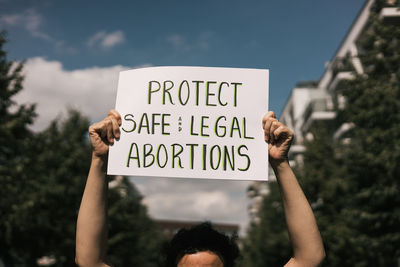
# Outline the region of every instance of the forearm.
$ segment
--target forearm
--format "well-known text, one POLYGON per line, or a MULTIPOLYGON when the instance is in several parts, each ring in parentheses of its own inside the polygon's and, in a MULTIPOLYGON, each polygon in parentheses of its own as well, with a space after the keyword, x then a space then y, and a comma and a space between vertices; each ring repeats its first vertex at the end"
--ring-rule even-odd
POLYGON ((294 256, 293 262, 302 263, 306 266, 316 266, 321 262, 325 255, 322 241, 316 222, 313 212, 292 170, 287 161, 283 161, 279 163, 272 164, 281 192, 288 230, 293 248, 294 256))
POLYGON ((77 224, 76 245, 76 261, 79 266, 104 266, 107 243, 107 198, 108 184, 105 172, 105 167, 106 161, 97 157, 93 157, 81 204, 78 216, 77 224))

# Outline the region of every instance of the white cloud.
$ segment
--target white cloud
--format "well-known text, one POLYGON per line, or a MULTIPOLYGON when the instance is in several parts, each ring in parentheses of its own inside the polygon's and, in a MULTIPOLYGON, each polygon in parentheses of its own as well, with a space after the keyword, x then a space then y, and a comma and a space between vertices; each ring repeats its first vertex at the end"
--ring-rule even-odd
POLYGON ((115 100, 118 76, 119 72, 128 68, 121 66, 115 66, 104 68, 95 67, 70 71, 65 70, 60 62, 56 61, 49 61, 40 57, 36 57, 28 60, 25 64, 24 70, 25 72, 24 89, 17 95, 16 100, 21 103, 29 102, 38 104, 36 110, 39 115, 33 127, 36 130, 40 130, 46 127, 50 121, 69 107, 77 108, 92 119, 99 119, 105 115, 109 109, 115 105, 115 100))
POLYGON ((173 46, 173 47, 178 48, 182 46, 185 42, 184 37, 178 34, 172 34, 168 36, 167 37, 167 42, 173 46))
POLYGON ((209 31, 205 31, 200 33, 193 39, 189 39, 189 41, 185 36, 178 34, 174 33, 167 36, 165 41, 175 49, 181 51, 203 50, 207 50, 210 46, 210 42, 215 38, 215 34, 213 32, 209 31))
POLYGON ((125 34, 120 30, 110 33, 108 33, 104 31, 100 31, 95 34, 88 39, 87 44, 90 48, 91 47, 98 45, 102 48, 110 48, 123 43, 125 40, 125 34))
POLYGON ((216 36, 214 32, 208 31, 204 31, 206 32, 202 32, 198 37, 197 41, 199 48, 204 49, 202 50, 207 50, 210 46, 211 41, 216 38, 216 36))
POLYGON ((197 221, 210 220, 213 222, 239 224, 241 228, 241 234, 244 234, 248 219, 247 207, 249 202, 246 195, 246 190, 250 182, 240 181, 218 180, 190 179, 153 178, 144 178, 134 177, 132 179, 139 189, 145 195, 144 202, 149 208, 149 212, 152 217, 158 219, 172 219, 197 221))
POLYGON ((33 34, 34 34, 39 31, 39 27, 42 23, 42 16, 36 13, 37 12, 33 9, 28 9, 22 13, 16 14, 4 14, 0 15, 0 23, 12 26, 17 26, 25 28, 27 30, 33 34))
POLYGON ((46 41, 52 43, 58 50, 73 53, 76 51, 71 47, 66 46, 64 41, 60 40, 56 40, 56 39, 40 30, 40 26, 42 25, 43 21, 43 17, 39 14, 33 9, 28 9, 21 13, 13 14, 0 14, 0 25, 3 24, 16 27, 21 27, 28 31, 32 36, 46 41))
POLYGON ((121 31, 116 31, 114 32, 109 34, 105 36, 101 43, 102 46, 106 48, 115 46, 115 45, 123 43, 125 41, 125 37, 123 32, 121 31))

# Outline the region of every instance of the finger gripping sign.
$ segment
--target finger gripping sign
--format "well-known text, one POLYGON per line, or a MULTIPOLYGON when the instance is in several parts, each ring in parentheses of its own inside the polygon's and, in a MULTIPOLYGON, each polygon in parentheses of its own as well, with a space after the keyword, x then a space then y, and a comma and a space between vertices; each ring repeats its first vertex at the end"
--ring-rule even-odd
POLYGON ((268 148, 265 142, 261 121, 263 116, 268 109, 269 70, 260 69, 215 68, 207 67, 152 67, 123 71, 119 75, 116 109, 122 116, 121 137, 109 149, 108 174, 117 175, 223 179, 248 180, 268 180, 268 148))

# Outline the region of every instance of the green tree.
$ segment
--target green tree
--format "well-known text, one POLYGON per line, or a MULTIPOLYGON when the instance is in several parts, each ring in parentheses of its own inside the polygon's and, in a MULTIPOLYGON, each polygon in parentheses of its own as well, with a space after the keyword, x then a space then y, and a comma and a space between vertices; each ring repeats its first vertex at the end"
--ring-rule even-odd
MULTIPOLYGON (((400 224, 400 126, 400 26, 383 22, 378 15, 387 2, 380 0, 372 7, 369 21, 358 42, 360 56, 364 69, 364 74, 354 74, 355 79, 340 83, 336 93, 341 94, 347 99, 344 109, 337 111, 337 117, 331 125, 317 124, 312 130, 313 140, 305 143, 304 165, 297 169, 299 180, 314 211, 326 248, 327 256, 323 266, 396 266, 400 258, 400 233, 398 229, 400 224), (346 133, 349 143, 341 140, 333 141, 332 130, 344 123, 351 123, 355 126, 346 133)), ((272 227, 270 221, 282 224, 281 219, 272 208, 279 199, 272 186, 270 195, 265 198, 263 207, 260 212, 261 223, 251 227, 244 248, 245 257, 251 261, 248 266, 274 266, 268 263, 273 260, 277 264, 288 256, 282 254, 273 246, 266 246, 268 238, 275 239, 280 233, 284 233, 284 227, 272 227), (263 259, 267 255, 273 259, 263 259), (274 216, 278 219, 269 218, 274 216)), ((287 251, 287 244, 281 251, 287 251)))
POLYGON ((146 208, 141 203, 141 197, 132 183, 124 176, 118 186, 109 191, 109 203, 112 203, 109 209, 109 246, 108 253, 110 262, 117 266, 142 266, 144 267, 157 266, 162 260, 160 253, 163 245, 166 240, 156 227, 154 222, 148 217, 146 208))
POLYGON ((351 142, 344 156, 346 172, 346 179, 350 181, 352 188, 351 192, 352 200, 348 207, 344 210, 343 214, 354 233, 350 240, 350 244, 353 249, 351 257, 352 266, 395 266, 400 258, 400 233, 398 229, 400 222, 400 196, 399 191, 400 161, 400 27, 395 25, 382 23, 378 16, 383 1, 378 1, 372 12, 369 25, 358 45, 362 48, 363 53, 360 57, 366 72, 362 75, 356 75, 355 79, 344 84, 339 90, 346 98, 348 104, 338 118, 346 122, 351 122, 355 125, 351 135, 351 142))
POLYGON ((37 243, 34 258, 45 256, 54 256, 57 262, 55 266, 70 266, 74 264, 75 223, 81 197, 90 160, 90 147, 87 141, 87 130, 89 122, 76 111, 70 111, 65 121, 54 120, 47 129, 36 135, 34 165, 27 168, 30 172, 30 176, 33 192, 29 197, 32 203, 31 215, 27 212, 24 216, 30 216, 28 230, 25 234, 27 244, 37 243))
POLYGON ((16 225, 20 222, 20 215, 30 204, 25 197, 21 195, 21 188, 27 187, 28 179, 24 168, 30 161, 28 153, 33 134, 27 127, 34 121, 35 115, 35 105, 18 105, 13 101, 13 97, 22 90, 22 85, 23 79, 22 72, 23 64, 7 60, 7 54, 4 48, 6 41, 6 32, 2 31, 0 34, 0 144, 0 193, 1 197, 0 206, 1 215, 0 224, 0 259, 7 263, 19 258, 20 254, 15 248, 19 238, 15 233, 17 229, 16 225))
MULTIPOLYGON (((32 216, 29 222, 34 222, 32 231, 26 234, 28 244, 41 236, 46 236, 36 241, 37 250, 35 257, 45 255, 54 256, 57 262, 55 266, 70 266, 74 265, 75 245, 75 229, 76 219, 91 159, 91 149, 87 138, 88 120, 80 115, 78 111, 70 111, 66 119, 60 122, 56 120, 52 122, 48 128, 37 136, 37 151, 41 151, 36 156, 31 179, 35 181, 32 185, 35 193, 29 198, 33 201, 32 216)), ((148 216, 146 209, 141 203, 141 197, 137 190, 125 177, 109 190, 109 221, 110 225, 109 242, 109 253, 111 262, 119 266, 155 266, 157 259, 156 255, 162 240, 153 223, 148 216), (132 251, 140 251, 140 253, 132 253, 132 251)))
POLYGON ((377 1, 371 10, 369 21, 358 43, 359 49, 362 52, 360 56, 365 72, 360 75, 354 72, 355 79, 341 83, 336 92, 346 97, 346 107, 338 112, 338 116, 334 123, 336 128, 343 123, 350 123, 355 126, 346 136, 351 143, 345 145, 339 141, 335 142, 331 139, 332 134, 325 132, 320 126, 314 129, 314 140, 306 144, 307 150, 301 175, 305 190, 311 202, 317 203, 315 212, 325 243, 327 254, 324 266, 395 266, 400 258, 400 234, 397 228, 400 224, 400 197, 399 193, 400 161, 400 83, 400 27, 382 22, 378 15, 386 1, 377 1))
POLYGON ((253 222, 250 226, 245 240, 243 240, 243 247, 242 251, 243 257, 241 266, 246 267, 251 267, 282 266, 291 258, 291 251, 290 244, 285 222, 285 217, 280 195, 279 188, 276 182, 268 182, 269 192, 264 198, 262 204, 259 214, 259 222, 253 222))
MULTIPOLYGON (((0 203, 0 259, 8 266, 37 266, 37 259, 46 256, 53 257, 56 261, 53 266, 74 266, 75 250, 75 231, 76 219, 90 163, 91 150, 87 135, 89 121, 77 111, 69 111, 65 119, 56 118, 44 131, 37 133, 31 132, 28 127, 35 117, 34 106, 18 105, 11 98, 22 89, 23 78, 21 74, 23 64, 6 61, 6 53, 2 47, 5 42, 5 32, 0 37, 0 74, 1 98, 0 115, 1 125, 0 138, 2 144, 0 152, 0 192, 2 199, 0 203)), ((156 266, 162 239, 155 226, 148 216, 146 209, 141 203, 141 196, 127 178, 123 178, 118 184, 109 191, 110 236, 110 259, 120 266, 156 266)))
MULTIPOLYGON (((326 238, 338 239, 336 228, 337 224, 335 223, 334 229, 331 228, 333 220, 340 209, 347 204, 344 198, 334 199, 339 195, 346 191, 346 185, 342 183, 342 163, 340 157, 337 157, 338 147, 332 143, 331 132, 334 126, 324 123, 320 123, 312 130, 313 140, 305 143, 307 149, 304 155, 304 164, 295 168, 296 174, 307 198, 316 216, 319 227, 325 241, 326 238)), ((267 266, 282 266, 289 260, 292 255, 291 247, 289 237, 287 231, 281 197, 277 183, 271 180, 268 184, 270 190, 268 195, 264 197, 262 206, 259 213, 260 220, 258 224, 252 224, 249 230, 248 235, 244 243, 244 262, 243 266, 252 266, 256 267, 267 266)), ((340 219, 336 221, 340 224, 340 219)))
POLYGON ((303 189, 312 207, 318 223, 319 229, 323 238, 327 256, 324 262, 324 266, 350 266, 348 260, 353 252, 349 249, 350 243, 349 241, 354 234, 343 211, 348 207, 352 199, 352 193, 353 187, 350 180, 347 180, 344 155, 347 150, 347 146, 338 142, 333 142, 332 137, 332 130, 337 129, 337 125, 329 125, 325 123, 317 123, 311 132, 313 137, 312 140, 305 142, 306 150, 304 154, 304 165, 297 167, 297 173, 303 189))

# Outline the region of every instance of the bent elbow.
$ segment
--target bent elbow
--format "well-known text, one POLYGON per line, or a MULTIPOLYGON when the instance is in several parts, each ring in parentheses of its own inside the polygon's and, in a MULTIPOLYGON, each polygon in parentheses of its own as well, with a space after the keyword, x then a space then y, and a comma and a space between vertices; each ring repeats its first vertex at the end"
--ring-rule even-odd
POLYGON ((99 265, 92 263, 91 263, 86 260, 85 261, 82 257, 76 256, 75 257, 75 264, 80 267, 95 267, 99 265))
POLYGON ((325 258, 326 257, 326 253, 324 249, 323 248, 319 256, 319 262, 317 266, 321 264, 325 258))
MULTIPOLYGON (((307 255, 309 256, 302 255, 304 256, 296 257, 292 258, 292 262, 296 263, 297 264, 293 266, 298 266, 316 267, 321 265, 326 256, 325 250, 323 248, 317 251, 314 251, 314 253, 307 255)), ((292 266, 293 265, 286 265, 288 266, 292 266)))
POLYGON ((75 257, 75 264, 80 267, 82 266, 80 263, 80 259, 76 256, 75 257))
POLYGON ((314 267, 320 266, 320 265, 323 261, 325 259, 326 255, 324 248, 322 248, 322 249, 316 252, 313 257, 311 261, 310 259, 310 265, 308 266, 316 266, 314 267))
POLYGON ((82 259, 82 257, 75 256, 75 264, 80 267, 111 267, 111 266, 103 262, 92 262, 85 260, 82 259))
POLYGON ((84 267, 89 266, 88 264, 83 261, 81 257, 77 256, 75 256, 75 264, 80 267, 84 267))

